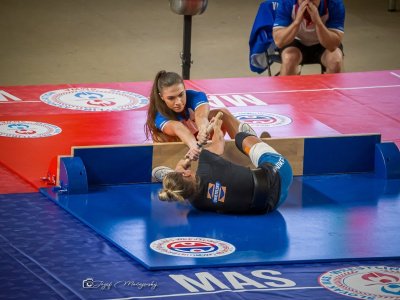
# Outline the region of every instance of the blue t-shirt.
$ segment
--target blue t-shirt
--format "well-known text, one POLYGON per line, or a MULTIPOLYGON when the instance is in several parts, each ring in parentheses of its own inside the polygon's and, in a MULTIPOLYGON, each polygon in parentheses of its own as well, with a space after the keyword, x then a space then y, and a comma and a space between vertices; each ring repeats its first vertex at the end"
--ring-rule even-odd
MULTIPOLYGON (((182 114, 176 114, 179 121, 184 121, 188 120, 195 110, 200 106, 204 104, 208 104, 208 100, 206 94, 203 92, 201 92, 193 90, 186 90, 186 105, 184 111, 186 112, 184 118, 182 114)), ((162 131, 165 125, 170 119, 158 112, 157 112, 155 120, 155 124, 158 129, 162 131)))
MULTIPOLYGON (((328 29, 344 32, 345 8, 342 0, 321 0, 318 10, 323 22, 328 29)), ((296 0, 284 0, 278 7, 273 27, 275 28, 284 27, 288 27, 292 23, 296 16, 298 5, 296 0)), ((315 24, 308 24, 304 19, 295 38, 307 46, 313 45, 319 43, 315 28, 315 24)))

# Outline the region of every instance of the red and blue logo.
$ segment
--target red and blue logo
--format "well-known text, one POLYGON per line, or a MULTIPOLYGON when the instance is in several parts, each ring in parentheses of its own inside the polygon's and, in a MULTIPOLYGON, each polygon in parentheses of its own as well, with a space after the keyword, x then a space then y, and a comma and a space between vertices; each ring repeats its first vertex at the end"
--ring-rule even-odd
POLYGON ((319 277, 319 282, 321 286, 336 293, 359 299, 400 299, 400 267, 380 266, 358 266, 356 267, 352 267, 332 270, 323 274, 319 277))
POLYGON ((194 237, 173 237, 171 238, 167 238, 154 241, 150 244, 150 248, 159 253, 167 255, 182 257, 209 258, 222 256, 228 255, 234 252, 235 248, 232 244, 222 241, 208 238, 194 237))
POLYGON ((40 138, 53 136, 61 133, 62 131, 60 127, 50 124, 41 122, 25 121, 0 121, 0 137, 23 138, 40 138))
POLYGON ((273 127, 284 126, 292 123, 292 119, 286 116, 278 114, 265 112, 242 112, 238 113, 232 113, 239 121, 250 124, 253 127, 273 127))
POLYGON ((126 91, 101 88, 70 88, 68 89, 63 89, 50 91, 41 95, 40 100, 44 103, 58 107, 67 109, 89 111, 120 111, 138 109, 147 105, 149 101, 145 96, 135 93, 126 91))
POLYGON ((173 251, 185 253, 210 253, 218 251, 219 247, 214 243, 202 241, 195 241, 197 240, 192 241, 188 240, 189 241, 172 242, 168 244, 167 243, 167 248, 173 251))

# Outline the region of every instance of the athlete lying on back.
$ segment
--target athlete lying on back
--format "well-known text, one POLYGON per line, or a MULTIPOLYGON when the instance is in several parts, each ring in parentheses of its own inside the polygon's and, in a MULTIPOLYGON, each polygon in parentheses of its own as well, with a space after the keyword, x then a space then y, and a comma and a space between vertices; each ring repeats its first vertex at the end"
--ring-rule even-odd
POLYGON ((221 129, 222 121, 217 119, 214 123, 214 133, 210 145, 200 153, 197 170, 192 169, 190 163, 183 159, 178 162, 174 171, 172 170, 163 177, 163 188, 159 193, 160 200, 167 201, 178 201, 182 202, 189 201, 191 205, 200 210, 213 211, 224 213, 252 214, 267 213, 273 211, 285 201, 290 186, 292 182, 292 169, 287 159, 278 153, 270 146, 254 135, 242 132, 237 133, 235 137, 235 143, 238 149, 249 156, 256 168, 252 169, 235 164, 221 157, 225 145, 224 134, 221 129))

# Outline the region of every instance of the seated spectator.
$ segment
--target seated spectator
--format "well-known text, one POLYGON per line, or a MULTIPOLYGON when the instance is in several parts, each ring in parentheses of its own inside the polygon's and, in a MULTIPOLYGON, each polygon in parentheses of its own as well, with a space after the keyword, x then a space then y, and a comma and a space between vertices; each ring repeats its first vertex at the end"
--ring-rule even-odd
POLYGON ((344 56, 342 42, 344 34, 344 30, 345 10, 343 0, 286 0, 279 3, 276 14, 273 30, 273 36, 275 43, 280 50, 282 61, 280 75, 293 75, 298 74, 298 66, 303 63, 321 63, 326 69, 326 73, 340 73, 343 69, 343 60, 344 56))

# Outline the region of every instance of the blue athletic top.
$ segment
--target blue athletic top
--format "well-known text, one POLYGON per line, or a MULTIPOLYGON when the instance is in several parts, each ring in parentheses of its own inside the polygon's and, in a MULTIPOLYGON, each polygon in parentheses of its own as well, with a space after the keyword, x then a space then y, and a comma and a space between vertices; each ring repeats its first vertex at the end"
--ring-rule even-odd
MULTIPOLYGON (((186 105, 184 111, 186 112, 183 114, 176 114, 178 120, 183 122, 184 121, 188 120, 195 110, 200 106, 209 102, 205 93, 193 90, 186 90, 186 105)), ((161 114, 162 113, 157 112, 155 120, 155 124, 158 129, 162 131, 165 125, 170 119, 161 114)))
MULTIPOLYGON (((327 28, 332 30, 336 30, 344 32, 345 8, 342 0, 321 0, 318 10, 322 20, 327 28)), ((295 19, 298 7, 297 0, 285 0, 278 6, 276 14, 275 21, 273 27, 275 28, 284 27, 288 27, 293 21, 295 19)), ((306 24, 306 20, 302 20, 304 24, 302 24, 296 37, 300 39, 307 46, 314 44, 316 44, 315 39, 309 37, 310 33, 315 35, 315 28, 311 25, 306 24)))
POLYGON ((281 0, 266 0, 260 4, 259 8, 254 21, 249 40, 249 55, 250 69, 254 72, 261 73, 265 71, 269 66, 265 57, 265 52, 269 50, 270 47, 274 51, 276 47, 273 40, 272 31, 273 26, 277 9, 280 4, 281 0))

